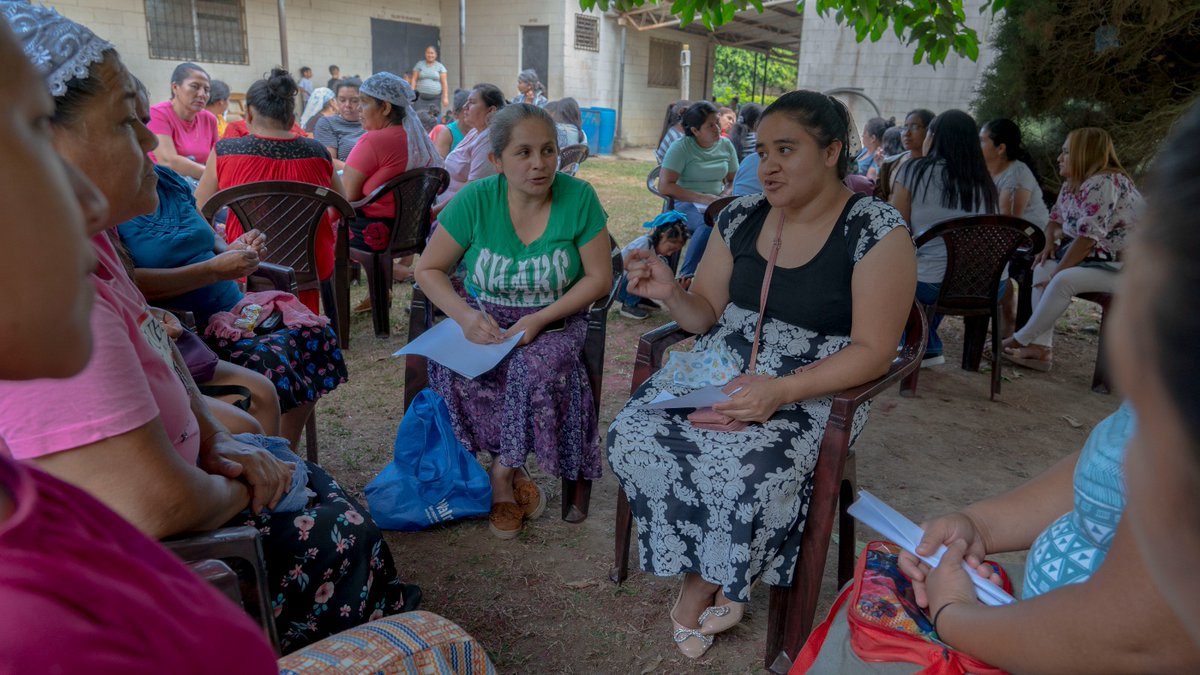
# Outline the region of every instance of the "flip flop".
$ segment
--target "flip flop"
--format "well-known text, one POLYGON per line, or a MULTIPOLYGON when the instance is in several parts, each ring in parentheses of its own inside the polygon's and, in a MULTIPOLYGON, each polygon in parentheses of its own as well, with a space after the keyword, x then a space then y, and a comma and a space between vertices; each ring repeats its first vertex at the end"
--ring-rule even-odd
POLYGON ((1025 351, 1025 347, 1015 349, 1011 348, 1003 348, 1001 354, 1002 359, 1017 365, 1041 372, 1049 372, 1052 367, 1052 359, 1047 355, 1041 355, 1033 357, 1023 355, 1030 353, 1025 351))

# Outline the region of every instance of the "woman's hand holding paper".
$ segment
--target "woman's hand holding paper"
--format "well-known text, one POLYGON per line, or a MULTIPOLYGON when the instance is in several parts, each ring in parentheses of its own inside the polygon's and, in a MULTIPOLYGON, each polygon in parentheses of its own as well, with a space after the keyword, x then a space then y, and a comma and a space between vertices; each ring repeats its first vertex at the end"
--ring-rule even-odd
MULTIPOLYGON (((917 549, 918 554, 925 556, 932 556, 942 544, 949 546, 954 542, 964 542, 963 552, 953 563, 965 558, 966 562, 973 567, 980 567, 987 552, 984 539, 973 519, 965 513, 955 512, 920 524, 924 535, 917 549)), ((931 568, 907 551, 902 551, 899 558, 899 568, 913 582, 914 592, 918 605, 925 607, 932 607, 926 586, 931 568)), ((956 568, 961 572, 961 566, 954 564, 956 568)), ((975 598, 973 590, 971 597, 975 598)))
POLYGON ((779 379, 767 375, 753 374, 745 374, 737 377, 731 381, 723 388, 723 392, 731 397, 729 401, 715 404, 712 409, 740 421, 759 423, 764 423, 782 406, 788 403, 785 383, 779 379))

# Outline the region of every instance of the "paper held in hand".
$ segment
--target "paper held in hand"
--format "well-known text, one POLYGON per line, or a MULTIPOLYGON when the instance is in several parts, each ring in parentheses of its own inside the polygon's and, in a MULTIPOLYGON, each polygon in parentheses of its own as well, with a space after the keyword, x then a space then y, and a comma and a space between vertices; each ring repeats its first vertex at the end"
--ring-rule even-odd
POLYGON ((460 326, 452 319, 446 318, 392 355, 399 356, 412 354, 426 357, 469 379, 473 379, 495 368, 515 347, 523 336, 525 331, 519 332, 509 339, 497 344, 480 344, 469 341, 465 336, 460 326))
MULTIPOLYGON (((944 544, 931 556, 920 556, 915 552, 924 534, 922 529, 907 518, 865 490, 860 490, 858 500, 848 508, 850 515, 926 563, 936 568, 947 548, 944 544)), ((968 573, 975 587, 978 600, 990 606, 999 606, 1015 602, 1015 598, 975 572, 964 560, 962 566, 968 573)))
POLYGON ((711 406, 716 403, 729 401, 730 397, 722 392, 723 385, 711 385, 697 389, 678 397, 674 396, 667 391, 663 391, 650 402, 638 406, 645 409, 703 408, 711 406))

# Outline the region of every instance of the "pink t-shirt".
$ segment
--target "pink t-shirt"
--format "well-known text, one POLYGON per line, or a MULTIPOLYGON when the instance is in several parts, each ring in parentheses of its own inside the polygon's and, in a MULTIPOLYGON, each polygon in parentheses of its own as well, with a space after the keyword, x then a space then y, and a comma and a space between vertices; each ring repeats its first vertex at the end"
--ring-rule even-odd
POLYGON ((272 649, 261 630, 241 609, 207 585, 173 555, 88 494, 33 467, 23 467, 0 456, 0 490, 11 499, 14 509, 9 518, 0 522, 0 675, 39 673, 147 674, 154 673, 279 673, 272 649))
POLYGON ((147 310, 145 299, 131 281, 105 233, 91 239, 99 264, 91 279, 97 295, 91 318, 93 355, 81 374, 65 380, 0 381, 0 452, 22 460, 76 448, 129 432, 158 417, 178 453, 190 464, 196 463, 200 442, 197 420, 191 411, 188 394, 170 359, 170 342, 160 324, 147 310))
MULTIPOLYGON (((366 132, 358 141, 346 159, 346 165, 367 176, 363 186, 364 196, 368 196, 376 189, 395 177, 405 172, 408 164, 408 138, 403 126, 395 125, 366 132)), ((365 216, 377 218, 388 218, 395 214, 394 198, 391 194, 382 197, 376 202, 362 209, 365 216)))
MULTIPOLYGON (((215 114, 202 109, 190 123, 183 120, 174 112, 170 99, 150 107, 150 121, 147 126, 153 134, 171 137, 178 155, 191 158, 201 164, 205 164, 212 149, 219 138, 217 120, 215 114)), ((151 160, 157 161, 154 154, 150 153, 151 160)))
POLYGON ((468 182, 496 174, 495 168, 489 159, 490 145, 490 129, 483 130, 471 129, 444 161, 444 167, 450 175, 450 186, 438 199, 439 204, 447 201, 468 182))

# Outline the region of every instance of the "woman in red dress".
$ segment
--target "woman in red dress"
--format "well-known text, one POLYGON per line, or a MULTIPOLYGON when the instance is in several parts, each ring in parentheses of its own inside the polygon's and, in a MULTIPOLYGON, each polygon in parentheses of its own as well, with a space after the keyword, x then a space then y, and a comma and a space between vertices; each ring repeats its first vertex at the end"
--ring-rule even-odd
MULTIPOLYGON (((220 190, 248 183, 269 180, 290 180, 322 186, 344 193, 327 151, 319 142, 293 133, 295 102, 299 87, 289 73, 281 69, 274 69, 268 78, 257 81, 248 90, 246 96, 248 136, 218 141, 210 157, 195 193, 197 208, 201 208, 210 197, 220 190)), ((334 263, 334 230, 326 217, 316 232, 316 263, 318 276, 325 284, 331 279, 334 263)), ((225 239, 231 243, 243 234, 244 228, 231 213, 226 224, 225 239)), ((301 291, 300 300, 315 313, 319 312, 319 299, 317 291, 301 291)))

